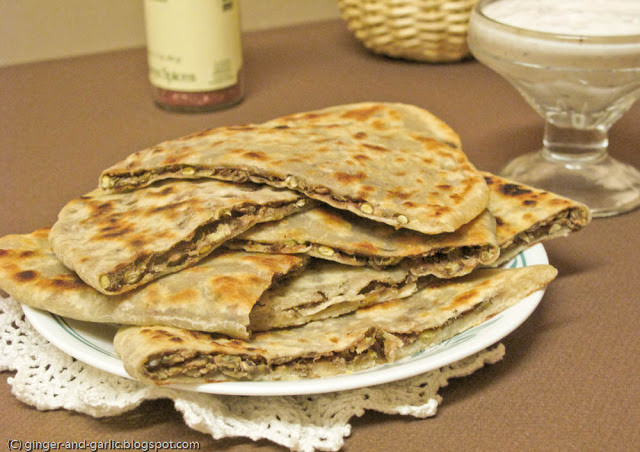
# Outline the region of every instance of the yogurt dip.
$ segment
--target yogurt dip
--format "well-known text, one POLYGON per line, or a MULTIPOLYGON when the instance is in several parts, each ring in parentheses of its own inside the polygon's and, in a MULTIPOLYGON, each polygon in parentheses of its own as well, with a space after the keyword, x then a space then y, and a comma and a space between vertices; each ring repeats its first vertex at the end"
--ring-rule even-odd
POLYGON ((469 44, 479 52, 488 52, 499 58, 541 65, 597 69, 640 67, 640 2, 635 0, 497 0, 480 2, 471 17, 469 44))
POLYGON ((526 29, 550 33, 584 36, 592 36, 635 35, 640 34, 640 2, 636 0, 501 0, 488 4, 482 11, 484 15, 504 24, 526 29))
POLYGON ((531 105, 547 120, 561 127, 574 127, 583 129, 606 128, 631 106, 640 93, 640 0, 480 0, 470 18, 468 41, 471 51, 476 58, 503 76, 516 86, 531 105))

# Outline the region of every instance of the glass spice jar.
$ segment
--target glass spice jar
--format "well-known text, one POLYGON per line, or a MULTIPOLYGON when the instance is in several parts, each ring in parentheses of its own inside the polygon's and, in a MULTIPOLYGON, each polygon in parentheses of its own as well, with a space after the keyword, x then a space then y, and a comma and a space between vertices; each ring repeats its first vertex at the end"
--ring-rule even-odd
POLYGON ((189 112, 200 112, 216 110, 234 105, 242 101, 244 94, 242 75, 242 49, 238 0, 144 0, 149 79, 152 87, 153 101, 161 108, 172 111, 189 112))

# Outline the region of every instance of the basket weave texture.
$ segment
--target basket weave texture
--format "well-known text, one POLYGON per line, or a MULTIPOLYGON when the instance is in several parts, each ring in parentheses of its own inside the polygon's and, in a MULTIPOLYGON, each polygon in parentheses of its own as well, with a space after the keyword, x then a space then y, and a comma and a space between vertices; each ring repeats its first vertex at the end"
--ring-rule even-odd
POLYGON ((346 22, 348 28, 365 47, 375 53, 397 58, 401 58, 423 62, 452 62, 462 60, 470 54, 467 44, 467 34, 469 17, 477 0, 337 0, 341 16, 346 22))

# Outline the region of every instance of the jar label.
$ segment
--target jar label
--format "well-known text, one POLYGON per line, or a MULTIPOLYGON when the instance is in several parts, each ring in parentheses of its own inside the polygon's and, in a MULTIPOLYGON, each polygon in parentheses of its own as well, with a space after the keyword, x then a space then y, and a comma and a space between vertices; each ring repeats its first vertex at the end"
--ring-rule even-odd
POLYGON ((213 91, 229 87, 238 83, 238 74, 242 64, 242 51, 238 2, 233 0, 145 0, 146 39, 150 82, 155 86, 163 89, 188 92, 213 91))

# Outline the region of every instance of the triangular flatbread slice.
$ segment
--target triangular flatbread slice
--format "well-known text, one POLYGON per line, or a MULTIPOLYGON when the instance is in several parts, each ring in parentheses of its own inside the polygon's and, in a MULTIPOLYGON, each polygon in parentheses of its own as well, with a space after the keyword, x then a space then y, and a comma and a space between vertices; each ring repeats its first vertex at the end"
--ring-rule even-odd
POLYGON ((116 323, 140 325, 162 325, 221 333, 234 337, 248 338, 251 310, 265 291, 287 275, 302 270, 309 260, 306 256, 284 255, 268 255, 260 253, 217 251, 194 266, 151 282, 141 288, 119 295, 104 295, 85 283, 59 261, 52 251, 47 240, 48 229, 42 229, 29 234, 0 237, 0 287, 17 301, 32 307, 74 319, 102 323, 116 323))
POLYGON ((454 232, 435 235, 428 235, 405 229, 397 230, 390 226, 359 217, 348 212, 325 206, 319 206, 276 221, 263 223, 225 243, 226 247, 256 252, 277 253, 300 253, 353 266, 369 266, 378 269, 402 264, 415 276, 433 275, 442 279, 465 275, 479 265, 489 265, 498 258, 500 252, 495 233, 495 221, 492 215, 487 211, 454 232))
POLYGON ((263 124, 222 127, 164 142, 133 154, 103 172, 99 183, 103 189, 113 191, 134 189, 164 178, 194 178, 205 177, 238 182, 250 181, 292 189, 337 208, 398 228, 406 228, 429 234, 452 232, 479 215, 488 205, 488 190, 482 177, 461 150, 459 138, 452 129, 428 111, 406 104, 369 102, 339 106, 278 118, 263 124))
POLYGON ((542 288, 556 277, 557 270, 547 265, 510 269, 488 269, 478 270, 458 279, 442 280, 405 299, 380 303, 345 316, 309 323, 301 327, 276 330, 255 334, 250 341, 233 340, 187 330, 158 327, 125 327, 118 330, 114 340, 115 349, 122 359, 126 370, 133 378, 150 383, 201 383, 234 380, 284 380, 322 377, 342 374, 397 360, 427 348, 485 321, 533 292, 542 288))
POLYGON ((275 220, 306 208, 307 200, 298 193, 257 184, 235 184, 208 179, 193 181, 168 181, 131 192, 121 193, 108 193, 98 189, 68 203, 59 213, 58 220, 52 228, 49 237, 54 252, 66 266, 75 271, 85 282, 101 292, 110 295, 124 293, 166 274, 173 273, 190 266, 206 256, 226 240, 247 230, 258 222, 275 220))
POLYGON ((564 236, 581 229, 591 221, 591 214, 588 207, 580 203, 551 192, 539 189, 485 172, 483 174, 490 190, 489 209, 496 219, 496 227, 498 242, 501 250, 499 258, 492 265, 496 266, 506 263, 525 249, 537 243, 564 236))
POLYGON ((302 253, 350 265, 369 265, 375 267, 384 267, 402 263, 416 276, 433 275, 442 279, 464 275, 479 265, 502 265, 530 246, 580 230, 590 222, 591 214, 587 206, 559 195, 497 176, 487 172, 482 172, 490 189, 490 198, 488 211, 453 233, 428 236, 408 230, 398 230, 325 206, 319 206, 276 221, 263 223, 227 242, 224 246, 258 252, 302 253))

